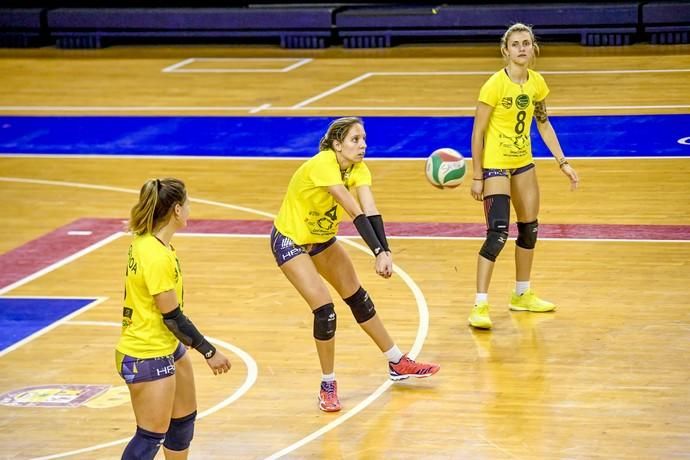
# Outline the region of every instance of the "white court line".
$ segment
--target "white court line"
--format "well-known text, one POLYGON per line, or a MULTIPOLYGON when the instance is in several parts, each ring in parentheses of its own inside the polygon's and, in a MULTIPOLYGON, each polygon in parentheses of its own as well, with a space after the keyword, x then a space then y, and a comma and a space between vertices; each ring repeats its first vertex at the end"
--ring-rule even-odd
POLYGON ((1 295, 34 280, 67 264, 111 242, 125 234, 124 232, 117 232, 112 234, 104 239, 93 244, 69 256, 46 267, 9 285, 0 289, 0 295, 1 295))
POLYGON ((373 75, 373 73, 366 73, 359 76, 342 84, 303 101, 298 103, 291 107, 293 109, 298 109, 315 101, 321 99, 337 92, 343 89, 347 88, 356 84, 373 75))
MULTIPOLYGON (((368 72, 339 85, 289 107, 272 106, 261 110, 281 111, 288 110, 357 110, 380 111, 473 111, 476 107, 385 107, 381 106, 361 107, 354 106, 326 107, 304 107, 312 103, 356 84, 372 76, 452 76, 491 75, 497 71, 409 71, 387 72, 368 72)), ((202 107, 192 106, 158 107, 130 106, 124 107, 108 106, 0 106, 0 111, 146 111, 158 111, 162 112, 171 111, 188 112, 207 111, 249 111, 256 110, 257 107, 206 106, 202 107)), ((690 69, 602 69, 600 70, 544 70, 539 73, 548 75, 611 74, 688 73, 690 69)), ((686 103, 677 105, 639 105, 617 106, 586 106, 550 107, 551 110, 616 110, 665 109, 683 109, 690 108, 686 103)), ((193 70, 175 70, 196 60, 225 60, 238 59, 269 60, 293 60, 299 58, 191 58, 163 69, 163 73, 174 67, 171 71, 180 72, 193 70)), ((303 58, 291 66, 278 70, 265 70, 273 72, 286 72, 312 61, 310 58, 303 58)), ((214 71, 212 68, 205 71, 214 71)))
MULTIPOLYGON (((156 112, 234 112, 245 111, 249 113, 255 113, 260 111, 394 111, 447 111, 470 112, 475 110, 476 106, 305 106, 310 103, 323 98, 344 88, 337 87, 292 106, 274 106, 270 104, 263 104, 259 106, 108 106, 0 106, 0 112, 24 111, 29 112, 156 112)), ((667 104, 665 105, 617 105, 567 106, 549 106, 550 111, 618 110, 636 110, 647 109, 651 110, 668 109, 685 109, 690 108, 690 104, 667 104)), ((347 86, 355 84, 350 81, 347 86)))
POLYGON ((249 111, 249 113, 257 113, 263 110, 266 110, 270 108, 271 106, 271 104, 266 103, 249 111))
MULTIPOLYGON (((197 414, 197 420, 200 420, 228 406, 241 397, 253 386, 257 379, 258 373, 258 367, 254 359, 242 349, 221 340, 206 336, 208 341, 233 353, 241 358, 247 368, 247 375, 242 385, 227 398, 211 407, 197 414)), ((108 447, 126 443, 131 439, 131 436, 113 441, 84 448, 42 457, 35 458, 32 460, 46 460, 66 457, 93 451, 108 447)), ((91 327, 97 326, 116 327, 121 327, 121 323, 97 321, 69 321, 64 325, 86 326, 91 327)))
MULTIPOLYGON (((690 240, 664 240, 642 239, 632 239, 628 238, 624 239, 602 238, 572 238, 550 237, 544 237, 540 236, 538 241, 552 241, 567 242, 571 241, 578 242, 622 242, 645 243, 690 243, 690 240)), ((407 239, 412 240, 469 240, 484 241, 486 237, 464 237, 442 236, 391 236, 387 235, 387 238, 392 239, 399 239, 403 240, 407 239)), ((515 240, 516 236, 510 236, 508 240, 515 240)))
MULTIPOLYGON (((321 428, 279 451, 267 457, 266 460, 274 460, 284 456, 296 450, 342 424, 366 408, 374 401, 382 395, 394 383, 390 380, 386 380, 370 395, 346 413, 321 428)), ((419 354, 428 333, 429 321, 429 312, 426 300, 421 290, 409 275, 394 263, 394 272, 401 277, 413 293, 417 304, 419 319, 417 334, 414 343, 409 352, 409 356, 413 359, 419 354)), ((370 250, 362 244, 347 240, 344 240, 344 242, 366 253, 370 254, 370 250)))
MULTIPOLYGON (((378 107, 368 106, 310 106, 306 107, 302 106, 294 106, 290 109, 305 111, 327 111, 331 110, 340 111, 439 111, 453 111, 474 112, 477 106, 461 106, 457 107, 447 106, 435 106, 422 107, 414 106, 382 106, 378 107)), ((690 108, 690 104, 679 104, 675 105, 622 105, 618 106, 614 105, 608 106, 548 106, 549 113, 556 111, 575 111, 598 110, 636 110, 647 109, 651 110, 656 109, 685 109, 690 108)))
POLYGON ((231 69, 210 69, 202 68, 200 69, 182 69, 174 71, 174 73, 281 73, 286 71, 283 69, 243 69, 239 68, 231 69))
MULTIPOLYGON (((539 236, 539 241, 552 241, 567 242, 571 241, 580 242, 599 242, 646 243, 690 243, 690 240, 665 240, 643 239, 632 239, 628 238, 624 239, 604 238, 577 238, 543 237, 539 236)), ((484 241, 486 237, 448 236, 406 236, 386 235, 388 239, 409 240, 416 240, 461 241, 465 240, 472 241, 484 241)), ((271 235, 265 234, 250 234, 228 233, 205 233, 186 232, 174 234, 177 236, 191 236, 201 238, 267 238, 271 235)), ((362 239, 358 236, 338 236, 338 240, 353 240, 358 241, 362 239)), ((516 236, 510 236, 508 240, 516 240, 516 236)))
POLYGON ((40 112, 47 111, 63 111, 67 112, 86 111, 129 111, 160 112, 176 111, 183 112, 216 111, 247 111, 255 109, 255 107, 243 106, 0 106, 0 111, 36 111, 40 112))
MULTIPOLYGON (((313 433, 276 453, 272 454, 271 458, 277 458, 295 450, 340 425, 361 411, 378 398, 391 384, 392 384, 387 379, 377 390, 354 408, 335 418, 332 422, 313 433)), ((419 315, 419 322, 417 335, 409 354, 414 359, 421 349, 427 335, 429 318, 428 311, 428 306, 420 288, 414 282, 411 277, 398 266, 394 264, 394 270, 408 286, 416 298, 419 315)), ((0 177, 0 181, 35 183, 49 185, 67 186, 78 188, 96 189, 108 191, 119 191, 138 194, 137 190, 82 183, 0 177)), ((236 206, 209 200, 198 199, 195 201, 229 208, 245 210, 246 212, 274 218, 275 215, 254 209, 236 206)), ((342 241, 370 255, 370 251, 361 244, 347 240, 342 241)), ((115 444, 102 444, 99 448, 107 447, 115 444)), ((44 460, 57 457, 43 457, 44 460)), ((121 442, 117 440, 116 444, 121 442)))
MULTIPOLYGON (((99 185, 81 183, 32 179, 24 178, 0 177, 0 182, 32 183, 34 184, 58 186, 81 188, 117 192, 133 194, 139 194, 138 190, 99 185)), ((249 208, 208 200, 201 199, 190 197, 189 199, 191 202, 207 204, 265 216, 266 217, 275 218, 274 214, 267 213, 249 208)), ((0 295, 4 292, 0 289, 0 295)))
MULTIPOLYGON (((77 300, 81 299, 86 300, 91 300, 98 299, 101 297, 95 296, 61 296, 52 295, 48 296, 36 295, 11 295, 7 296, 3 295, 1 299, 58 299, 77 300)), ((102 298, 107 300, 107 297, 102 298)))
MULTIPOLYGON (((127 193, 134 194, 138 194, 137 190, 116 187, 70 182, 53 181, 33 179, 0 177, 0 182, 7 182, 30 183, 92 189, 127 193)), ((568 241, 591 242, 634 242, 657 243, 688 243, 690 240, 666 240, 632 239, 572 238, 541 237, 540 240, 568 241)), ((226 208, 263 216, 273 219, 276 215, 261 211, 251 208, 228 204, 221 202, 190 197, 190 201, 214 206, 226 208)), ((391 238, 405 239, 454 240, 481 240, 481 237, 455 237, 433 236, 391 236, 391 238)), ((216 237, 223 236, 223 234, 209 234, 187 233, 187 235, 193 235, 201 237, 216 237)), ((264 237, 264 235, 252 235, 244 234, 243 237, 264 237)), ((339 236, 340 239, 358 238, 359 237, 339 236)), ((0 295, 2 295, 11 285, 3 289, 0 289, 0 295)), ((113 235, 119 236, 125 233, 119 232, 113 235)), ((182 236, 186 233, 177 233, 176 235, 182 236)), ((546 157, 541 160, 551 160, 546 157)))
POLYGON ((193 62, 194 62, 195 58, 189 58, 174 64, 163 69, 162 72, 172 72, 179 68, 187 65, 193 62))
POLYGON ((393 383, 390 379, 380 385, 376 390, 345 414, 325 425, 321 428, 287 447, 266 457, 265 460, 275 460, 284 456, 307 444, 340 425, 360 412, 383 394, 393 383))
POLYGON ((304 61, 309 62, 314 59, 308 58, 290 58, 268 57, 261 58, 241 57, 229 57, 211 58, 205 57, 203 58, 193 58, 197 61, 202 62, 228 62, 232 61, 251 62, 264 62, 283 61, 281 62, 290 61, 304 61))
MULTIPOLYGON (((294 451, 344 423, 362 411, 383 394, 394 382, 386 380, 370 395, 341 416, 312 433, 266 458, 272 460, 277 459, 294 451)), ((408 354, 414 360, 420 353, 429 330, 429 314, 428 305, 421 290, 410 276, 398 266, 394 264, 394 271, 408 286, 414 295, 419 315, 419 320, 416 338, 408 354)), ((176 233, 176 236, 214 238, 212 237, 231 238, 239 237, 244 238, 268 238, 270 235, 242 234, 210 234, 188 233, 176 233)), ((368 254, 370 253, 369 249, 361 244, 350 239, 360 239, 356 237, 338 237, 338 239, 351 246, 368 254)), ((58 457, 44 457, 41 459, 56 458, 58 457)), ((80 450, 73 453, 84 452, 84 450, 80 450)), ((107 445, 115 445, 111 443, 107 445)))
MULTIPOLYGON (((230 396, 220 403, 198 414, 199 419, 212 414, 232 403, 244 394, 256 382, 258 371, 256 363, 251 356, 239 348, 220 340, 207 337, 209 341, 225 348, 239 356, 244 361, 247 368, 247 377, 243 385, 230 396)), ((20 280, 0 290, 0 295, 27 283, 59 268, 111 242, 126 233, 117 232, 98 242, 20 280)), ((61 325, 66 324, 89 325, 89 321, 67 322, 72 318, 101 303, 108 298, 99 296, 96 300, 38 331, 6 348, 0 352, 0 357, 43 335, 61 325)), ((65 457, 91 451, 127 442, 132 437, 128 437, 119 440, 82 449, 48 456, 40 459, 48 459, 65 457)), ((52 181, 29 180, 14 178, 0 178, 9 182, 22 182, 39 183, 45 185, 77 186, 76 183, 63 183, 52 181)), ((109 191, 115 191, 131 193, 139 193, 134 190, 123 189, 105 186, 98 186, 87 184, 78 184, 81 188, 92 188, 109 191)), ((39 296, 31 298, 54 298, 54 296, 39 296)), ((9 298, 24 298, 29 296, 10 296, 9 298)), ((104 323, 120 327, 120 323, 104 323)), ((73 299, 78 299, 83 297, 67 297, 73 299)), ((98 325, 104 325, 100 321, 98 325)))
MULTIPOLYGON (((168 160, 185 160, 194 161, 198 160, 239 161, 279 161, 284 160, 304 162, 316 153, 315 151, 305 153, 304 157, 294 157, 290 156, 280 157, 236 156, 215 156, 165 155, 114 154, 66 154, 0 153, 0 158, 46 158, 69 159, 77 158, 92 159, 145 159, 168 160)), ((634 156, 584 157, 568 155, 568 159, 582 161, 621 160, 639 160, 690 159, 690 155, 668 156, 634 156)), ((368 157, 364 158, 367 162, 392 160, 399 161, 425 161, 425 157, 368 157)), ((553 161, 553 157, 533 157, 534 161, 553 161)))
POLYGON ((314 60, 311 58, 243 58, 190 58, 163 69, 161 72, 168 73, 262 73, 284 73, 289 72, 314 60), (230 69, 218 68, 212 68, 186 69, 182 68, 194 62, 233 62, 231 61, 248 62, 272 62, 297 61, 290 65, 278 69, 256 68, 234 68, 230 69))
POLYGON ((305 58, 307 59, 302 59, 296 63, 283 69, 282 72, 288 72, 306 64, 314 60, 310 58, 305 58))
MULTIPOLYGON (((544 74, 562 75, 595 74, 636 74, 659 73, 685 73, 690 72, 690 69, 603 69, 601 70, 541 70, 537 73, 544 74)), ((369 72, 375 76, 445 76, 485 75, 492 75, 498 71, 496 70, 490 71, 395 71, 369 72)))
MULTIPOLYGON (((295 109, 301 109, 305 106, 317 101, 360 82, 365 79, 374 76, 456 76, 489 75, 496 73, 496 69, 492 71, 407 71, 385 72, 368 72, 333 88, 296 104, 290 108, 295 109)), ((667 73, 690 72, 690 69, 621 69, 617 70, 611 69, 603 70, 570 70, 538 71, 542 74, 558 74, 562 75, 571 74, 604 74, 667 73)), ((361 110, 457 110, 459 109, 441 108, 389 108, 358 108, 361 110)), ((358 109, 355 107, 329 107, 329 109, 352 110, 358 109)), ((464 108, 458 110, 469 110, 470 109, 464 108)), ((470 110, 474 110, 474 106, 470 110)))

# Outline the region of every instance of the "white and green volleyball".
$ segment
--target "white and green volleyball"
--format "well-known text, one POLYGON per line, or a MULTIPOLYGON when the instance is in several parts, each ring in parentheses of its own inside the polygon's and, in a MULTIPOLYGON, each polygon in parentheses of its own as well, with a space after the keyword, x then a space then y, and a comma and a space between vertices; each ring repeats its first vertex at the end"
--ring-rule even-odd
POLYGON ((429 182, 434 186, 438 188, 453 188, 459 186, 462 182, 465 176, 467 168, 463 156, 456 150, 449 148, 442 148, 434 151, 427 159, 426 164, 426 176, 429 182))

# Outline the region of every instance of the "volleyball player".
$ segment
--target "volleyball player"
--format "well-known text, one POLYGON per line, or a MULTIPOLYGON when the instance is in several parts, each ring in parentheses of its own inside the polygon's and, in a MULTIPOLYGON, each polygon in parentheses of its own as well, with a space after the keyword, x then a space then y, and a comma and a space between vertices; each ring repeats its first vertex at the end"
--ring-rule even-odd
POLYGON ((547 114, 546 101, 549 89, 543 77, 531 68, 539 51, 532 29, 524 24, 516 23, 505 32, 501 41, 501 51, 507 65, 491 76, 481 88, 475 115, 472 136, 473 177, 470 193, 477 201, 483 201, 487 227, 487 236, 479 252, 477 265, 475 302, 468 320, 472 327, 488 329, 492 327, 489 311, 488 291, 495 261, 507 242, 511 201, 516 212, 518 232, 515 254, 516 270, 516 285, 508 307, 514 311, 549 312, 557 308, 554 304, 538 297, 531 288, 530 279, 534 252, 538 233, 539 191, 536 170, 532 155, 530 132, 533 116, 537 121, 537 128, 544 142, 554 157, 557 165, 569 181, 573 191, 578 183, 578 176, 565 157, 547 114))
POLYGON ((182 270, 171 240, 175 232, 185 227, 189 214, 189 202, 184 183, 176 178, 148 180, 141 188, 138 203, 132 208, 129 225, 134 237, 128 251, 121 336, 116 347, 116 369, 128 386, 137 425, 136 432, 121 455, 124 460, 153 460, 162 443, 166 459, 186 459, 193 436, 197 411, 193 370, 190 357, 186 352, 188 347, 194 348, 204 356, 208 365, 216 375, 228 372, 231 366, 229 360, 203 337, 185 313, 182 270))
POLYGON ((388 279, 393 273, 393 263, 385 232, 382 218, 376 206, 371 187, 371 173, 363 161, 366 151, 366 135, 362 120, 354 117, 344 117, 332 122, 320 142, 319 153, 302 164, 292 176, 271 234, 271 248, 278 266, 308 304, 313 314, 313 334, 321 367, 322 377, 318 400, 320 409, 329 412, 340 411, 341 405, 338 397, 334 363, 334 354, 336 327, 336 311, 328 289, 322 278, 331 284, 349 307, 355 319, 376 344, 387 360, 389 376, 394 380, 434 375, 439 369, 439 365, 416 362, 401 352, 386 330, 370 296, 362 286, 349 256, 336 237, 341 220, 348 215, 375 257, 375 270, 378 275, 388 279))

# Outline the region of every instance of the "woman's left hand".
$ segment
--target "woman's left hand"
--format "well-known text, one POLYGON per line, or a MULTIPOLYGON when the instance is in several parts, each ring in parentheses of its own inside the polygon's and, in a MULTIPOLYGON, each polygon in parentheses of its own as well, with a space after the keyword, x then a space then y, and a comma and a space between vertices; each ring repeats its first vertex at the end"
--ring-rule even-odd
POLYGON ((571 185, 571 190, 575 190, 577 188, 579 180, 578 176, 576 172, 569 164, 566 164, 561 167, 561 171, 569 178, 571 185))
POLYGON ((384 278, 390 278, 393 272, 393 267, 392 256, 390 252, 382 251, 376 258, 375 267, 376 273, 384 278))

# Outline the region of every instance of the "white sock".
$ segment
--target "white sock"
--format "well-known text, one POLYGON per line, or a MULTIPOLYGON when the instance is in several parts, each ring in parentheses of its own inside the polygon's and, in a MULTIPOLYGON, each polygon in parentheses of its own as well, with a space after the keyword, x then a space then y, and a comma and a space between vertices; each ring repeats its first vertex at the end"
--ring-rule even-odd
POLYGON ((476 293, 475 301, 475 305, 477 305, 482 302, 488 302, 488 293, 476 293))
POLYGON ((403 356, 403 354, 397 346, 398 345, 393 345, 393 347, 384 353, 389 362, 398 363, 403 356))
POLYGON ((335 372, 333 372, 329 374, 322 374, 322 381, 325 382, 330 382, 335 381, 335 372))
POLYGON ((518 296, 523 294, 525 292, 530 289, 530 282, 529 280, 527 281, 516 281, 516 284, 515 291, 518 296))

